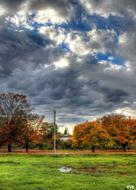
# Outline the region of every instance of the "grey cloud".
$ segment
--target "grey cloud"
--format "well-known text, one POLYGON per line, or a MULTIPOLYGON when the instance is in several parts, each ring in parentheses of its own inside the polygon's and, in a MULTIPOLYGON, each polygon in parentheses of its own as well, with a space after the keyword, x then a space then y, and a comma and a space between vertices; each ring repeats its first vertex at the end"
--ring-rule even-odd
POLYGON ((9 0, 0 0, 0 4, 7 8, 9 12, 11 11, 15 11, 19 8, 20 8, 22 4, 26 2, 26 0, 11 0, 13 1, 9 0))
MULTIPOLYGON (((44 66, 46 64, 48 65, 54 61, 54 59, 58 59, 61 55, 64 55, 64 52, 58 48, 54 46, 53 42, 49 40, 51 39, 45 38, 43 40, 43 37, 35 31, 28 31, 28 30, 21 32, 16 31, 7 24, 3 24, 3 28, 0 29, 0 67, 1 65, 0 73, 0 77, 11 75, 14 70, 18 68, 23 70, 28 69, 37 69, 44 66)), ((3 23, 2 21, 1 24, 3 23)))
POLYGON ((92 7, 92 11, 90 8, 90 11, 88 9, 88 12, 91 12, 93 11, 95 13, 96 11, 96 13, 101 15, 102 14, 109 14, 107 15, 114 14, 121 14, 123 15, 127 13, 131 15, 131 14, 135 15, 136 5, 136 1, 134 0, 117 0, 119 1, 111 0, 85 0, 87 1, 82 1, 82 4, 86 7, 87 2, 88 4, 89 2, 92 7))
MULTIPOLYGON (((131 106, 131 104, 135 99, 134 91, 136 93, 132 88, 136 85, 134 84, 130 86, 133 77, 127 76, 125 71, 120 72, 114 71, 111 73, 103 73, 105 66, 102 66, 96 63, 87 63, 86 61, 79 65, 80 64, 75 63, 71 63, 70 67, 63 69, 54 70, 51 65, 47 68, 43 68, 35 74, 34 70, 29 71, 15 70, 11 76, 7 78, 7 89, 16 89, 16 91, 22 92, 28 95, 36 107, 38 112, 47 115, 47 118, 51 116, 46 113, 47 110, 51 111, 56 108, 60 115, 60 117, 58 113, 58 120, 62 122, 74 122, 81 121, 86 116, 91 116, 99 115, 101 113, 109 112, 120 107, 124 106, 124 101, 126 100, 130 101, 129 106, 131 106), (125 75, 124 84, 127 83, 123 86, 122 82, 125 75), (63 118, 61 117, 62 112, 66 116, 63 118), (68 114, 73 114, 73 116, 67 115, 68 114)), ((91 61, 94 62, 94 60, 91 61)))
POLYGON ((124 34, 124 41, 123 43, 119 43, 118 49, 120 56, 121 54, 123 58, 124 57, 127 62, 128 60, 128 62, 130 66, 130 70, 131 68, 135 73, 136 67, 136 50, 135 52, 136 48, 136 36, 135 34, 136 30, 136 26, 133 27, 133 28, 125 32, 124 32, 123 36, 124 34))
MULTIPOLYGON (((113 83, 112 79, 107 76, 107 81, 106 79, 106 75, 101 77, 96 74, 90 71, 90 73, 86 71, 85 76, 86 74, 88 78, 88 82, 83 81, 79 81, 74 77, 70 74, 68 70, 59 71, 55 70, 50 71, 47 69, 43 70, 38 73, 34 74, 34 70, 23 72, 19 70, 13 73, 13 75, 7 78, 7 89, 10 90, 16 89, 16 91, 23 92, 29 96, 33 104, 38 112, 44 114, 48 117, 50 117, 50 113, 46 113, 46 111, 51 111, 56 108, 58 113, 65 113, 65 116, 62 121, 62 117, 58 115, 58 120, 62 123, 64 119, 66 123, 71 121, 75 122, 79 121, 84 118, 84 116, 93 116, 113 110, 124 105, 124 101, 125 99, 134 101, 135 97, 134 95, 132 99, 130 99, 131 93, 129 87, 120 87, 123 89, 121 90, 118 89, 120 85, 119 80, 116 88, 111 87, 111 83, 113 83), (72 116, 67 116, 70 112, 72 116), (75 115, 73 120, 72 114, 75 115), (99 81, 102 80, 103 84, 99 81), (106 82, 109 80, 109 83, 106 82)), ((101 69, 98 66, 97 69, 101 69)), ((131 101, 129 105, 131 107, 131 101)))

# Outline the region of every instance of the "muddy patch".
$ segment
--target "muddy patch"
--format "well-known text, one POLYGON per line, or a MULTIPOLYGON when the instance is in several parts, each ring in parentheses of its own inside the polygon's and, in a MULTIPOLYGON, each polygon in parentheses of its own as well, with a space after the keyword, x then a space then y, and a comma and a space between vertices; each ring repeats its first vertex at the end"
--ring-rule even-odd
POLYGON ((101 164, 103 165, 98 165, 87 167, 75 168, 73 169, 74 173, 88 174, 92 175, 96 175, 108 173, 112 173, 116 170, 113 169, 116 169, 117 165, 115 164, 107 165, 109 164, 101 164))

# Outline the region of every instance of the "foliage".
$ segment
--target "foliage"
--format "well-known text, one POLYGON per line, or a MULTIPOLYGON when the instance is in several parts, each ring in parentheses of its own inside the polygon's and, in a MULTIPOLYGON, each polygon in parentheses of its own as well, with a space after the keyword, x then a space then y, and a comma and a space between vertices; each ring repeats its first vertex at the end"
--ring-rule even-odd
POLYGON ((0 144, 3 145, 8 145, 8 151, 12 151, 12 144, 21 145, 25 145, 26 149, 27 152, 28 150, 30 141, 31 142, 35 143, 38 141, 40 124, 42 123, 43 117, 41 117, 37 115, 31 114, 31 108, 30 104, 29 104, 26 96, 25 95, 10 93, 6 93, 8 94, 0 94, 0 116, 1 120, 0 125, 0 144))
POLYGON ((2 121, 2 124, 0 130, 0 143, 3 144, 7 144, 8 146, 8 150, 11 151, 11 145, 14 143, 20 143, 22 139, 21 140, 21 136, 22 130, 20 126, 29 113, 31 109, 30 105, 27 100, 27 97, 24 95, 12 93, 3 93, 1 94, 0 95, 0 117, 2 121))
POLYGON ((110 114, 112 115, 108 115, 101 118, 101 122, 104 127, 107 131, 112 139, 114 145, 120 145, 122 146, 124 151, 126 151, 127 146, 132 143, 132 140, 134 143, 136 136, 135 138, 136 124, 136 120, 131 118, 132 117, 125 117, 124 115, 114 114, 110 114))
POLYGON ((73 138, 72 139, 73 145, 74 147, 85 148, 92 148, 92 151, 94 151, 95 147, 106 146, 110 143, 110 140, 109 135, 106 130, 105 130, 101 124, 95 121, 91 122, 86 122, 82 124, 78 125, 74 128, 73 138))
MULTIPOLYGON (((54 126, 52 123, 50 124, 44 121, 44 117, 32 113, 31 107, 25 95, 13 93, 1 93, 0 96, 0 146, 4 145, 8 146, 8 151, 12 151, 12 145, 15 145, 25 147, 27 152, 30 146, 31 145, 37 147, 41 149, 53 149, 54 131, 54 126)), ((95 148, 112 148, 116 149, 122 147, 125 152, 128 147, 135 148, 136 146, 136 119, 122 115, 118 114, 110 114, 112 115, 107 115, 95 121, 92 121, 79 124, 75 126, 74 131, 71 138, 66 127, 64 131, 64 135, 58 132, 58 128, 56 124, 56 132, 57 148, 62 149, 68 148, 85 149, 90 149, 94 152, 95 148), (64 136, 69 138, 64 142, 63 139, 64 136)))
POLYGON ((110 148, 108 147, 116 148, 120 146, 122 146, 123 150, 126 151, 128 146, 130 147, 136 145, 136 119, 122 115, 118 114, 110 114, 112 115, 107 115, 97 120, 98 121, 86 122, 75 126, 73 135, 72 142, 73 147, 80 148, 92 148, 93 152, 95 147, 104 148, 102 147, 110 148))

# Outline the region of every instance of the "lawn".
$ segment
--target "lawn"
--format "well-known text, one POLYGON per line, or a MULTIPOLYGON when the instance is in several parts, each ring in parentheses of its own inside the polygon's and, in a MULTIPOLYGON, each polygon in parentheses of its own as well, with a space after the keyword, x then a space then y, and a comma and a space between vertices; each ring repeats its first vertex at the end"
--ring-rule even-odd
POLYGON ((58 155, 54 156, 44 155, 0 155, 0 190, 123 190, 127 189, 127 185, 136 185, 136 155, 74 155, 58 155), (69 173, 61 173, 57 170, 62 166, 66 166, 72 168, 72 171, 69 173))

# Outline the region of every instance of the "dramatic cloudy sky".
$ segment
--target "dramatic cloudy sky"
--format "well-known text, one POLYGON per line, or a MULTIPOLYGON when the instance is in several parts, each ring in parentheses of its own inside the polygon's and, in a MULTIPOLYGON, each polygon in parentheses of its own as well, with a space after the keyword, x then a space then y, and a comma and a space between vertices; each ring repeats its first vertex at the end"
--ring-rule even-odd
POLYGON ((67 126, 71 127, 77 123, 92 119, 111 112, 128 114, 129 115, 136 116, 136 22, 136 0, 11 0, 0 0, 0 92, 18 92, 28 95, 35 112, 45 115, 47 120, 51 121, 53 115, 52 110, 57 109, 57 121, 60 125, 60 127, 67 126))

